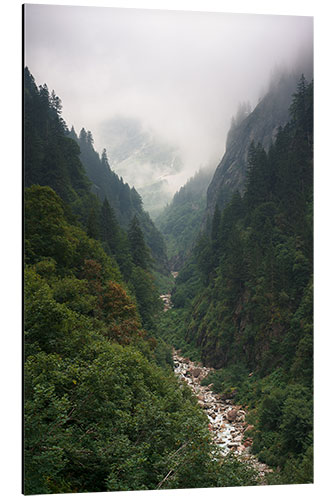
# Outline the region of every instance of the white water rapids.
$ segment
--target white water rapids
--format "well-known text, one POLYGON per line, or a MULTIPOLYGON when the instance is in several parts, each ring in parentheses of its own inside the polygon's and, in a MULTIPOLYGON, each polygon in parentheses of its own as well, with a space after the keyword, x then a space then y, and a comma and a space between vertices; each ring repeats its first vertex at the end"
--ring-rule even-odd
MULTIPOLYGON (((249 426, 246 421, 246 412, 240 405, 236 406, 231 399, 222 399, 221 395, 215 394, 212 390, 212 383, 208 386, 202 386, 201 381, 214 369, 202 366, 202 363, 194 363, 187 358, 182 356, 180 351, 173 349, 174 372, 180 380, 185 381, 197 397, 199 405, 202 407, 209 419, 209 428, 212 435, 213 442, 218 446, 222 455, 224 456, 231 452, 238 456, 240 460, 248 462, 251 466, 255 468, 264 485, 265 483, 265 475, 272 471, 266 464, 259 462, 257 458, 251 454, 252 439, 246 436, 247 432, 254 426, 249 426)), ((164 312, 171 308, 171 294, 160 295, 164 305, 164 312)))
POLYGON ((260 462, 250 453, 252 441, 251 437, 246 437, 246 433, 254 426, 249 426, 246 422, 246 412, 241 406, 237 406, 233 404, 232 400, 226 399, 222 399, 220 395, 216 394, 211 390, 211 386, 203 386, 199 383, 213 370, 203 366, 199 363, 195 363, 186 358, 181 356, 180 351, 173 350, 174 371, 178 378, 187 383, 198 399, 198 403, 202 407, 209 419, 209 428, 211 432, 213 441, 220 449, 221 454, 225 456, 232 451, 236 455, 242 460, 246 461, 256 469, 262 479, 268 472, 272 472, 267 465, 260 462))

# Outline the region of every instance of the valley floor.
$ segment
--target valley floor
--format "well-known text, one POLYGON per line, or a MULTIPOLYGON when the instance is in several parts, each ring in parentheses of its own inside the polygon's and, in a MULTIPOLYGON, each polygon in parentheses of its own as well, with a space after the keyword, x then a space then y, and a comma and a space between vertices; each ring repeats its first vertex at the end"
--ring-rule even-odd
POLYGON ((223 399, 220 395, 213 393, 210 386, 202 386, 201 381, 214 369, 205 367, 200 363, 194 363, 187 358, 182 356, 179 350, 173 350, 174 370, 179 379, 187 383, 198 399, 199 404, 205 412, 209 420, 209 428, 211 432, 213 441, 220 449, 222 455, 226 455, 232 451, 240 460, 244 461, 251 465, 257 472, 262 484, 265 484, 265 478, 266 474, 273 472, 267 465, 260 462, 250 452, 252 441, 253 440, 245 435, 254 426, 249 426, 246 422, 246 411, 239 405, 234 405, 231 399, 223 399))

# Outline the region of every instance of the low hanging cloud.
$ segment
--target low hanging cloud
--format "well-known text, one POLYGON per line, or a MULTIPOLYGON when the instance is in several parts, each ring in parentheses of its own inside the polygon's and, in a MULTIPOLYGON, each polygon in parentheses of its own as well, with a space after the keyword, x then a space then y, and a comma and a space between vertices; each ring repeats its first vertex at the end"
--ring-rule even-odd
POLYGON ((183 178, 191 176, 199 166, 218 161, 223 153, 231 118, 236 112, 239 101, 249 101, 253 108, 267 86, 272 73, 276 67, 290 67, 306 55, 312 55, 313 19, 308 17, 276 16, 189 12, 40 5, 25 5, 25 62, 39 84, 45 83, 62 98, 64 119, 78 131, 83 127, 92 131, 96 149, 100 152, 105 145, 105 125, 116 115, 140 120, 143 126, 180 150, 184 165, 183 178))

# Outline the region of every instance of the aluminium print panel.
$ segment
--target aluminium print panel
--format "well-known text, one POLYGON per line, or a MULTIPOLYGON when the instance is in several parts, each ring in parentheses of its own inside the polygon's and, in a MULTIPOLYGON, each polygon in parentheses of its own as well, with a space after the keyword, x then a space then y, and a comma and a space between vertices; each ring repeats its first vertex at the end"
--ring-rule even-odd
POLYGON ((24 136, 24 376, 23 493, 27 495, 62 493, 105 492, 313 483, 313 21, 312 17, 25 4, 23 8, 24 42, 23 132, 24 136))

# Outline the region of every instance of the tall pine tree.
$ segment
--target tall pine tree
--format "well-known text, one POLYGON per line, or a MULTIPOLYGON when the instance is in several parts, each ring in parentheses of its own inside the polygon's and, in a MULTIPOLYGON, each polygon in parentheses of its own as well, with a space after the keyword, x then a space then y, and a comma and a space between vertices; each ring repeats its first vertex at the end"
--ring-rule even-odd
POLYGON ((140 226, 139 222, 136 216, 134 216, 131 222, 130 227, 128 231, 128 236, 132 258, 135 265, 143 269, 147 270, 151 262, 151 258, 149 250, 145 243, 143 233, 140 226))

